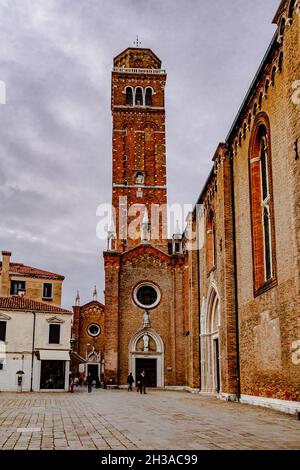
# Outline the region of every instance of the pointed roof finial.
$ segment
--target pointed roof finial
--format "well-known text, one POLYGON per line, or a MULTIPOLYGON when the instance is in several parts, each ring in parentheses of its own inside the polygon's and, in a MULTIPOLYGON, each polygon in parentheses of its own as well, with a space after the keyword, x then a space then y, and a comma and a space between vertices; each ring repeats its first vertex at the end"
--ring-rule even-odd
POLYGON ((77 290, 77 296, 76 294, 75 304, 76 306, 80 306, 80 297, 79 290, 77 290))
POLYGON ((116 232, 115 225, 113 218, 112 217, 111 221, 108 231, 108 236, 115 235, 116 232))
POLYGON ((178 219, 177 218, 176 223, 175 230, 173 235, 173 239, 179 240, 182 239, 182 231, 181 231, 178 219))
POLYGON ((176 222, 175 231, 174 233, 177 235, 181 235, 181 232, 179 224, 179 220, 177 218, 176 222))
POLYGON ((146 206, 144 211, 143 218, 141 226, 141 242, 144 243, 148 243, 150 236, 149 229, 149 225, 148 212, 146 206))
POLYGON ((140 44, 141 46, 142 42, 139 40, 139 36, 137 34, 136 39, 133 43, 138 49, 140 44))
POLYGON ((97 300, 97 290, 96 286, 94 286, 93 299, 94 301, 97 300))

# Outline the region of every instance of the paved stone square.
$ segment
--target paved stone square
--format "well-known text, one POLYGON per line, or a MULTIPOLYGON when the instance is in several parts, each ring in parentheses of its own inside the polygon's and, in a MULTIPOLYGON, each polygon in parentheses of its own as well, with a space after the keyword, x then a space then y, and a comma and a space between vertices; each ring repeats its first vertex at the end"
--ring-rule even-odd
POLYGON ((236 403, 226 403, 213 398, 205 398, 193 393, 151 390, 145 395, 125 390, 94 390, 90 395, 84 390, 78 390, 73 393, 0 393, 0 449, 112 449, 116 450, 137 449, 189 449, 193 450, 250 449, 300 449, 300 422, 294 417, 270 410, 236 403))

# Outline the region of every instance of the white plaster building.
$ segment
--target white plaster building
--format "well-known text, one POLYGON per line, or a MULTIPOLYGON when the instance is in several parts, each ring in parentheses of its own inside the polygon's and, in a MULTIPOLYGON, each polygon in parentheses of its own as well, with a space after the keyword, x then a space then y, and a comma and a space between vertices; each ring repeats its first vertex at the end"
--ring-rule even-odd
POLYGON ((71 327, 72 323, 72 312, 44 302, 40 302, 21 296, 14 296, 10 297, 0 297, 0 391, 61 391, 68 390, 69 384, 71 327))

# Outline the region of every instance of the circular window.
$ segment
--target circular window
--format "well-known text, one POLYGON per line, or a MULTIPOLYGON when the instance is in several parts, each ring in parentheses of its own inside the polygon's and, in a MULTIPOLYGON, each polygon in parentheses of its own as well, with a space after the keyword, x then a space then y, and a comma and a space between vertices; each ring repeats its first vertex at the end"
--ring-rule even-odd
POLYGON ((142 283, 144 284, 140 284, 135 288, 134 293, 134 299, 136 304, 141 307, 146 309, 150 309, 156 307, 160 301, 161 295, 159 290, 155 285, 147 283, 142 283))
POLYGON ((100 335, 101 331, 101 329, 99 325, 95 324, 90 324, 87 329, 89 335, 95 337, 100 335))

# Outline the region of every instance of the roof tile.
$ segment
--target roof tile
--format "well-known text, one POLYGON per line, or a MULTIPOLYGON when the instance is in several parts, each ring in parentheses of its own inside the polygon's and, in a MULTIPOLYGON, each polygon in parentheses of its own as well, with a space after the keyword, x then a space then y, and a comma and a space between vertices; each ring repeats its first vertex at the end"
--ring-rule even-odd
POLYGON ((10 297, 0 297, 0 310, 3 309, 10 310, 8 309, 15 310, 21 310, 25 311, 28 310, 33 311, 37 311, 61 313, 72 313, 71 311, 64 309, 60 307, 43 302, 33 300, 28 298, 24 296, 12 296, 10 297))
MULTIPOLYGON (((10 271, 9 271, 11 275, 15 274, 16 275, 26 275, 32 277, 39 277, 50 278, 60 280, 64 280, 64 276, 51 272, 39 269, 40 268, 34 268, 30 266, 25 265, 21 263, 10 263, 10 271)), ((2 262, 0 262, 0 274, 2 270, 2 262)))

